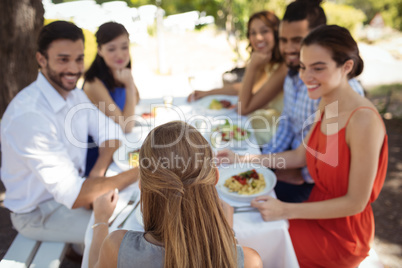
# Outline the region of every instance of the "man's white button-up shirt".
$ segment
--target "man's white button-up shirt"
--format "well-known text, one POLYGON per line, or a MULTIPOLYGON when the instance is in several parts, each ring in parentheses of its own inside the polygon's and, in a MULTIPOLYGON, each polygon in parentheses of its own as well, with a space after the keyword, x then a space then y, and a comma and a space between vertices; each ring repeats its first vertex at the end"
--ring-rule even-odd
POLYGON ((6 189, 6 194, 4 204, 10 210, 17 213, 24 213, 32 211, 42 202, 53 198, 69 208, 73 205, 81 189, 85 167, 88 135, 93 136, 95 141, 100 146, 104 141, 124 138, 119 126, 97 109, 89 100, 83 91, 79 89, 71 90, 66 100, 56 91, 40 72, 37 80, 23 90, 12 100, 3 116, 1 124, 1 141, 2 159, 1 177, 6 189))

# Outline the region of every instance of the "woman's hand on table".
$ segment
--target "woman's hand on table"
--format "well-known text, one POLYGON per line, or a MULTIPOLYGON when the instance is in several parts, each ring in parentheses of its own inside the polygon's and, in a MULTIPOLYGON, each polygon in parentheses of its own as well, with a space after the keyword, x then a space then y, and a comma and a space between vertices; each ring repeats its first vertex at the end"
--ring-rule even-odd
POLYGON ((100 222, 108 222, 110 217, 111 217, 117 204, 118 198, 119 198, 118 191, 117 189, 114 189, 98 197, 94 202, 93 207, 94 213, 95 223, 100 222))
POLYGON ((205 91, 202 91, 197 90, 193 91, 188 97, 187 100, 188 102, 192 102, 200 99, 208 95, 209 94, 205 91))
POLYGON ((251 201, 251 206, 257 208, 261 214, 262 217, 264 221, 273 221, 278 220, 285 219, 284 214, 284 205, 285 203, 273 197, 269 196, 261 196, 256 198, 251 201))
POLYGON ((228 149, 223 149, 225 150, 218 151, 216 155, 217 160, 218 164, 231 164, 236 162, 236 159, 238 155, 232 151, 228 149))

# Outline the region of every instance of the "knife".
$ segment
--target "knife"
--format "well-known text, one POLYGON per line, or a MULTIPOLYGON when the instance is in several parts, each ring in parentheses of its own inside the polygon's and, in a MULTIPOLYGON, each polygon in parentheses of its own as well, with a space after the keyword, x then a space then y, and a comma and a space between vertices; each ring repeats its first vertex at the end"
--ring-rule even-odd
POLYGON ((137 208, 140 203, 140 201, 138 201, 134 207, 126 217, 118 226, 117 228, 120 229, 122 229, 127 220, 131 215, 137 208))
POLYGON ((117 213, 113 220, 109 222, 109 227, 110 227, 123 211, 127 209, 128 207, 133 206, 133 205, 135 202, 139 194, 139 191, 134 191, 131 197, 130 198, 129 202, 117 213))
POLYGON ((258 212, 259 210, 257 208, 249 206, 246 206, 242 207, 234 207, 234 213, 252 212, 258 212))

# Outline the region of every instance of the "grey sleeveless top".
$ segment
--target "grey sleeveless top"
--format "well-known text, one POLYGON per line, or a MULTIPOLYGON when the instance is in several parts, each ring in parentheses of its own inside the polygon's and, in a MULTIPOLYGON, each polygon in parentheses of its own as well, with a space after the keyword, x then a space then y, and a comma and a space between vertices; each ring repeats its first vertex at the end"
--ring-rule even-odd
MULTIPOLYGON (((164 264, 164 260, 165 252, 164 247, 158 246, 151 243, 146 240, 143 232, 127 231, 121 243, 118 254, 118 268, 136 267, 157 268, 163 268, 164 264)), ((244 254, 241 246, 237 245, 237 258, 238 268, 244 268, 244 254)))

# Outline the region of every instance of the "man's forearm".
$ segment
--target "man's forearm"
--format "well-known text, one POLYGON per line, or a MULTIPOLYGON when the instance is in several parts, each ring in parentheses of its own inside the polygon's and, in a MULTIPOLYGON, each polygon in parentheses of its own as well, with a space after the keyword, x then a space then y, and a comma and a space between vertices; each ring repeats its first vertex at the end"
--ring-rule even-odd
POLYGON ((102 144, 99 149, 99 155, 97 160, 94 166, 90 172, 88 177, 101 177, 105 175, 107 169, 112 161, 113 154, 121 144, 119 140, 109 140, 102 143, 102 144))
POLYGON ((116 188, 120 190, 125 188, 138 180, 139 176, 139 172, 138 167, 134 168, 111 177, 103 177, 105 176, 87 178, 82 185, 80 192, 72 208, 76 208, 84 206, 88 206, 99 196, 111 190, 116 188))

